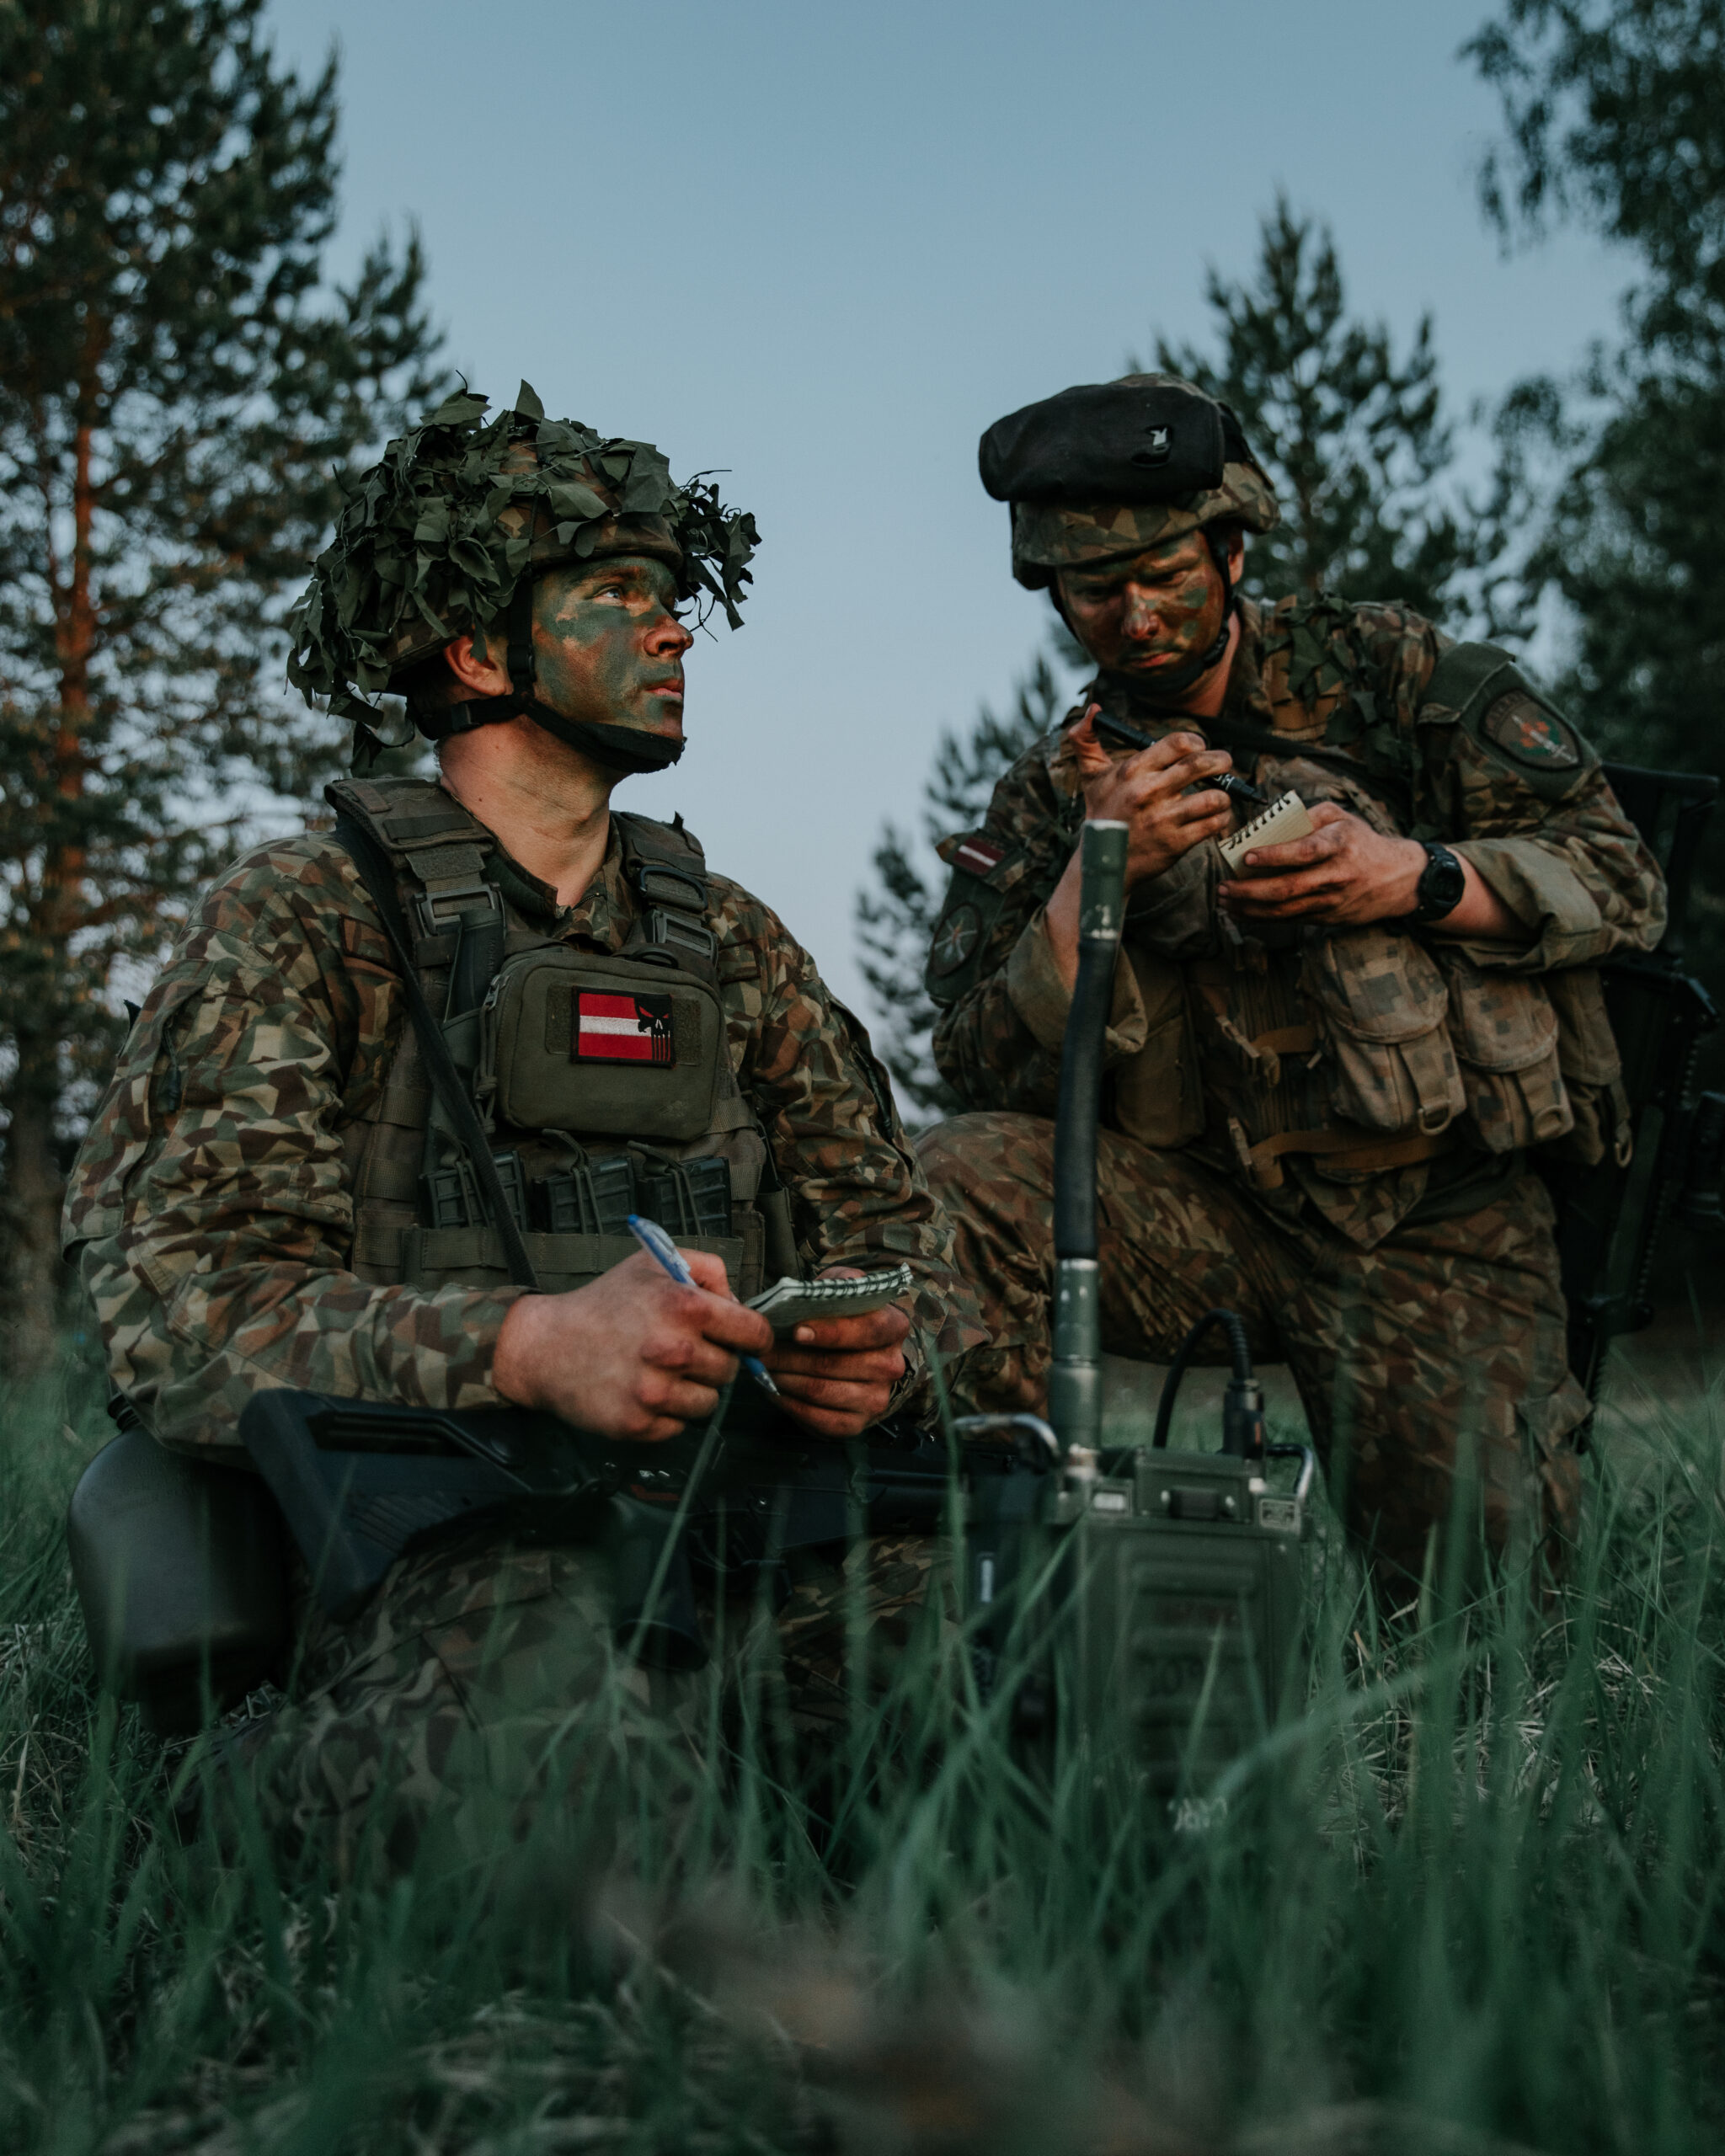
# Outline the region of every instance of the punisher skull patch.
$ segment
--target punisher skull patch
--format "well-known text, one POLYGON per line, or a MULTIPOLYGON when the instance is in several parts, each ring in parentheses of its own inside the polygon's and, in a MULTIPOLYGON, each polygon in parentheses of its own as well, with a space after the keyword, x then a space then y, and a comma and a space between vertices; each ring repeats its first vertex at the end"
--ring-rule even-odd
POLYGON ((1486 712, 1481 728, 1486 736, 1514 761, 1544 770, 1574 769, 1582 762, 1578 745, 1567 725, 1522 691, 1514 690, 1497 699, 1486 712))
POLYGON ((612 994, 581 990, 577 993, 574 1059, 580 1061, 620 1060, 667 1065, 675 1061, 672 1001, 669 995, 612 994))
POLYGON ((950 974, 964 964, 975 950, 981 931, 981 921, 975 907, 967 903, 954 908, 937 926, 932 942, 929 971, 937 978, 950 974))

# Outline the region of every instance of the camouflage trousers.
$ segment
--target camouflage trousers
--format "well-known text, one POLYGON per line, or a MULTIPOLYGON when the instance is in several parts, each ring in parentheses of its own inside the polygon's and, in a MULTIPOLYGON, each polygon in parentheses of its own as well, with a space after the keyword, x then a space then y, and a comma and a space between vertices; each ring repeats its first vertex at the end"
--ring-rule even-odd
MULTIPOLYGON (((1103 1347, 1129 1358, 1168 1361, 1203 1311, 1222 1305, 1242 1316, 1257 1360, 1288 1363, 1347 1526, 1392 1573, 1420 1573, 1430 1529, 1447 1518, 1464 1454, 1476 1477, 1487 1536, 1500 1550, 1519 1531, 1545 1536, 1554 1561, 1577 1526, 1580 1480, 1573 1436, 1589 1405, 1567 1366, 1565 1312, 1548 1194, 1535 1176, 1524 1177, 1501 1201, 1466 1215, 1400 1229, 1371 1251, 1355 1247, 1311 1216, 1273 1214, 1227 1174, 1186 1153, 1154 1150, 1105 1129, 1097 1155, 1103 1347)), ((1024 1114, 964 1114, 937 1126, 919 1142, 923 1169, 954 1227, 959 1268, 974 1284, 1001 1358, 999 1372, 964 1403, 978 1409, 1043 1409, 1049 1360, 1054 1123, 1024 1114)), ((1226 1360, 1220 1342, 1201 1360, 1226 1360)))
POLYGON ((699 1671, 652 1666, 615 1617, 611 1556, 604 1543, 543 1548, 494 1543, 427 1548, 399 1561, 358 1618, 339 1624, 313 1606, 307 1617, 289 1705, 247 1734, 248 1783, 266 1828, 291 1848, 318 1847, 348 1870, 363 1848, 388 1869, 405 1868, 429 1845, 439 1869, 486 1864, 501 1846, 550 1835, 591 1868, 617 1858, 640 1875, 662 1880, 685 1859, 689 1833, 709 1829, 723 1804, 726 1753, 737 1746, 780 1778, 804 1775, 847 1728, 859 1699, 879 1694, 927 1606, 933 1540, 907 1536, 857 1541, 846 1554, 799 1553, 788 1598, 775 1613, 743 1574, 729 1592, 707 1588, 697 1598, 710 1657, 699 1671))

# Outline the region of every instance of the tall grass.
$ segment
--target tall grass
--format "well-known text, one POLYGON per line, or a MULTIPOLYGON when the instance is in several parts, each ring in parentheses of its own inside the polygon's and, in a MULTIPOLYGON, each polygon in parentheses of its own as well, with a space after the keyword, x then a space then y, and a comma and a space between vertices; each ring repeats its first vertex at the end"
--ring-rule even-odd
POLYGON ((10 2151, 524 2152, 569 2148, 1455 2152, 1712 2151, 1725 2132, 1720 1647, 1725 1641, 1716 1449, 1696 1414, 1632 1490, 1594 1461, 1586 1554, 1567 1592, 1541 1603, 1518 1580, 1381 1614, 1332 1540, 1321 1550, 1310 1711, 1236 1769, 1226 1815, 1201 1833, 1178 1833, 1103 1748, 1043 1782, 1024 1774, 970 1686, 963 1640, 935 1620, 857 1720, 820 1801, 778 1779, 776 1750, 744 1727, 738 1757, 701 1797, 703 1845, 670 1895, 618 1876, 590 1893, 547 1844, 500 1851, 497 1867, 362 1886, 174 1826, 171 1801, 197 1777, 197 1753, 168 1754, 89 1689, 60 1531, 66 1492, 103 1431, 76 1380, 9 1407, 0 1466, 0 2148, 10 2151))

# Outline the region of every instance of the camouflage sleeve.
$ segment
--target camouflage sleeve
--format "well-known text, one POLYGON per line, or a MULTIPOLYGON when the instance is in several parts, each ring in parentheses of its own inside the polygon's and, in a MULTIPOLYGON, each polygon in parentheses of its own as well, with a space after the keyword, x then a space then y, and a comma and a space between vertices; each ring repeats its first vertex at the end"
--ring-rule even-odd
POLYGON ((1620 949, 1652 949, 1664 930, 1665 898, 1662 873, 1613 796, 1593 748, 1550 699, 1504 654, 1481 646, 1452 648, 1418 617, 1394 607, 1359 608, 1357 616, 1370 654, 1379 664, 1397 721, 1412 735, 1420 788, 1416 835, 1444 840, 1470 863, 1525 931, 1525 942, 1457 941, 1477 965, 1532 974, 1594 963, 1620 949), (1457 707, 1427 697, 1439 659, 1460 659, 1465 649, 1477 655, 1479 693, 1457 707))
POLYGON ((1455 743, 1455 767, 1462 798, 1461 840, 1455 846, 1527 931, 1530 941, 1521 947, 1482 942, 1462 946, 1477 965, 1523 972, 1541 972, 1594 963, 1619 950, 1652 950, 1666 926, 1665 889, 1662 873, 1620 806, 1590 750, 1574 782, 1555 798, 1530 794, 1487 742, 1464 735, 1455 743))
POLYGON ((889 1076, 873 1053, 866 1029, 825 985, 813 961, 769 908, 728 879, 713 877, 709 883, 733 1061, 740 1086, 761 1118, 777 1174, 791 1197, 799 1257, 808 1272, 844 1264, 867 1269, 908 1262, 916 1278, 907 1378, 900 1396, 927 1400, 923 1380, 931 1349, 949 1369, 986 1343, 971 1291, 956 1271, 950 1229, 928 1189, 895 1107, 889 1076))
POLYGON ((518 1290, 367 1286, 348 1270, 353 1217, 343 1149, 343 1127, 382 1082, 403 1020, 388 946, 344 856, 328 842, 308 838, 262 848, 245 857, 208 894, 151 993, 82 1148, 69 1185, 65 1231, 100 1324, 111 1375, 162 1441, 179 1448, 233 1448, 236 1418, 253 1391, 282 1385, 453 1408, 497 1404, 489 1376, 496 1331, 518 1290))
MULTIPOLYGON (((1082 818, 1076 793, 1061 787, 1053 743, 1035 745, 997 782, 983 830, 948 839, 940 849, 952 872, 947 897, 934 931, 927 979, 929 995, 939 1010, 932 1041, 937 1068, 966 1107, 1052 1115, 1057 1102, 1061 1049, 1071 994, 1058 968, 1046 930, 1046 905, 1071 857, 1082 818)), ((1130 967, 1123 962, 1118 969, 1105 1053, 1111 1062, 1138 1052, 1146 1038, 1146 1017, 1130 967)))

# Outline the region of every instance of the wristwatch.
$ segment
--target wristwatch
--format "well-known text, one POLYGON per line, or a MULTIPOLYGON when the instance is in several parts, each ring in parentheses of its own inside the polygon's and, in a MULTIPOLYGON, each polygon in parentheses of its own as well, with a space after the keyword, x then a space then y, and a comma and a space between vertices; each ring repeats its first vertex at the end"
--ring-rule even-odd
POLYGON ((1442 920, 1455 910, 1466 893, 1466 878, 1462 863, 1455 853, 1441 844, 1423 842, 1428 861, 1416 886, 1416 907, 1404 918, 1413 925, 1428 925, 1442 920))

